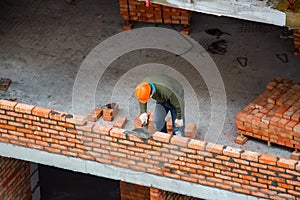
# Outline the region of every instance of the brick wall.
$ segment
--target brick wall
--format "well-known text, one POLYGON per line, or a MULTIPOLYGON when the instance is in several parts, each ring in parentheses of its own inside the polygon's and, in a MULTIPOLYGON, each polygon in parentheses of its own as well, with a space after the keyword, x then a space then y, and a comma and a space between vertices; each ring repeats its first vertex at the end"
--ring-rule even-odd
POLYGON ((300 196, 300 161, 234 148, 218 144, 207 143, 203 141, 157 132, 151 138, 146 140, 127 134, 124 130, 86 121, 84 117, 76 116, 35 106, 0 99, 0 142, 8 143, 63 155, 85 159, 156 175, 208 186, 269 199, 294 199, 300 196))
POLYGON ((162 190, 161 190, 154 188, 150 188, 150 196, 151 200, 201 200, 198 198, 196 198, 188 196, 178 194, 162 190))
POLYGON ((30 176, 30 171, 29 162, 27 162, 15 159, 10 158, 0 157, 0 200, 29 200, 31 199, 30 176))
POLYGON ((121 200, 150 200, 150 191, 149 187, 147 187, 139 185, 128 183, 121 181, 120 182, 120 192, 121 200))

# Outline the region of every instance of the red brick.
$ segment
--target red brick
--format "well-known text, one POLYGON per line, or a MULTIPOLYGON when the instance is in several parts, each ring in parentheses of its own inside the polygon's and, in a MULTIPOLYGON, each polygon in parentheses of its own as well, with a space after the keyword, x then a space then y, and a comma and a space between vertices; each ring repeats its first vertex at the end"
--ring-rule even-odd
MULTIPOLYGON (((40 121, 45 124, 51 124, 55 125, 58 124, 57 121, 44 118, 41 118, 40 121)), ((33 120, 35 120, 34 118, 33 120)), ((38 118, 38 117, 37 116, 37 118, 38 118)), ((45 127, 46 127, 46 126, 45 125, 45 127)))
POLYGON ((296 121, 294 122, 299 122, 300 120, 300 109, 299 109, 291 116, 291 120, 296 121))
POLYGON ((36 106, 34 109, 33 107, 32 114, 40 117, 48 118, 49 117, 49 113, 52 111, 49 109, 36 106))
POLYGON ((220 144, 210 143, 211 142, 207 143, 206 147, 206 151, 219 154, 223 154, 223 150, 225 146, 224 146, 220 144))
MULTIPOLYGON (((24 115, 20 113, 17 113, 13 111, 14 112, 10 111, 6 111, 6 113, 7 115, 21 118, 23 117, 27 118, 24 116, 26 116, 24 113, 24 115)), ((30 114, 29 116, 31 116, 30 114)))
POLYGON ((277 161, 277 166, 291 169, 295 169, 295 166, 297 162, 296 160, 281 158, 277 161))
POLYGON ((244 144, 248 141, 249 137, 242 135, 244 136, 239 135, 235 138, 234 142, 240 145, 243 145, 244 144))
POLYGON ((52 110, 49 114, 49 118, 57 121, 61 121, 65 122, 68 115, 69 114, 58 111, 52 110))
POLYGON ((74 129, 75 127, 75 125, 70 123, 62 122, 58 122, 58 126, 61 126, 67 128, 74 129))
POLYGON ((120 138, 126 139, 126 134, 125 134, 123 129, 117 128, 112 128, 110 131, 110 136, 120 138))
POLYGON ((4 124, 0 124, 0 128, 5 129, 12 130, 16 130, 16 127, 14 126, 4 124))
POLYGON ((17 104, 17 102, 8 101, 6 100, 0 99, 0 109, 14 111, 14 109, 17 104))
POLYGON ((242 150, 240 149, 235 148, 231 147, 225 147, 227 148, 223 149, 223 154, 227 156, 238 158, 240 158, 242 150))
POLYGON ((295 151, 291 153, 290 158, 296 160, 300 160, 300 152, 297 152, 295 151))
MULTIPOLYGON (((0 119, 2 119, 14 121, 15 119, 16 118, 12 116, 4 115, 0 114, 0 119)), ((21 117, 20 119, 22 119, 21 117)))
POLYGON ((261 156, 259 158, 259 162, 265 164, 272 165, 276 165, 277 159, 279 159, 275 156, 273 156, 266 154, 261 154, 261 156))
POLYGON ((16 131, 9 130, 8 133, 19 137, 23 137, 26 135, 24 133, 16 131))
POLYGON ((85 124, 86 122, 86 117, 81 116, 77 115, 73 115, 73 117, 71 118, 66 118, 66 122, 77 125, 81 126, 85 124))
POLYGON ((279 117, 273 116, 272 118, 271 116, 270 123, 271 125, 275 125, 276 126, 278 122, 279 122, 281 118, 279 117))
POLYGON ((95 125, 92 130, 93 130, 93 132, 105 134, 109 134, 110 130, 111 132, 112 127, 110 126, 99 124, 98 123, 96 124, 95 125))
POLYGON ((88 118, 87 116, 88 121, 95 122, 102 116, 103 112, 104 111, 100 108, 96 108, 98 107, 94 108, 88 116, 88 118))
POLYGON ((300 133, 300 123, 298 123, 298 124, 294 126, 293 131, 297 133, 300 133))
POLYGON ((191 139, 189 142, 188 147, 191 148, 200 150, 204 150, 205 148, 206 142, 205 142, 201 140, 199 140, 191 139))
POLYGON ((185 147, 187 147, 190 140, 190 139, 185 137, 174 135, 171 139, 171 143, 177 145, 185 147))
POLYGON ((185 137, 188 137, 192 139, 193 137, 194 139, 197 133, 197 128, 195 123, 187 123, 185 126, 185 137))
POLYGON ((290 121, 286 124, 285 129, 286 129, 290 131, 294 131, 293 130, 296 125, 298 123, 294 121, 290 121))
POLYGON ((124 128, 125 124, 126 124, 127 118, 123 116, 119 116, 119 118, 118 116, 116 120, 113 125, 113 126, 119 128, 124 128))
POLYGON ((34 107, 33 105, 30 105, 22 103, 18 103, 15 107, 15 111, 22 113, 31 114, 34 107))
POLYGON ((95 124, 91 122, 87 122, 86 124, 82 125, 77 125, 76 128, 78 130, 91 132, 93 127, 94 127, 95 124))
POLYGON ((283 105, 279 107, 275 112, 275 116, 280 117, 278 118, 282 118, 284 113, 289 109, 289 106, 287 106, 283 105))
POLYGON ((169 143, 172 135, 165 133, 160 132, 156 132, 155 134, 154 132, 153 138, 154 140, 162 142, 169 143))

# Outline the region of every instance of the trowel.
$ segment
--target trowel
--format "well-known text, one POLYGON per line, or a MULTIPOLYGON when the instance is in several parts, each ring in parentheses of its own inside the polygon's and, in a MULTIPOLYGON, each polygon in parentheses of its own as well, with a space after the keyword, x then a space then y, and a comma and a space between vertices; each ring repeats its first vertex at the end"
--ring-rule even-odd
POLYGON ((147 139, 151 138, 150 131, 149 133, 148 127, 148 123, 145 123, 141 125, 143 126, 139 128, 135 128, 131 131, 125 131, 125 133, 134 135, 140 138, 147 139))

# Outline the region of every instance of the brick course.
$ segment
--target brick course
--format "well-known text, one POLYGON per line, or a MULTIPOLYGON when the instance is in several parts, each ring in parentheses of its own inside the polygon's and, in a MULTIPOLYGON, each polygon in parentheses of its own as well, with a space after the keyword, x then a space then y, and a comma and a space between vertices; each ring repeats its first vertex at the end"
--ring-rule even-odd
MULTIPOLYGON (((9 143, 48 152, 99 162, 143 172, 167 177, 218 188, 259 197, 273 198, 277 197, 286 198, 298 198, 299 188, 300 162, 291 159, 278 157, 225 146, 221 144, 214 144, 194 139, 182 138, 165 133, 156 132, 150 139, 146 140, 133 135, 125 134, 122 129, 102 125, 98 123, 86 122, 85 118, 51 110, 47 118, 47 114, 39 113, 39 117, 35 113, 29 114, 27 110, 20 109, 16 110, 18 103, 4 100, 0 100, 0 122, 0 142, 9 143), (15 121, 18 118, 27 120, 21 121, 15 121), (51 118, 51 113, 56 116, 51 118)), ((255 106, 247 111, 252 112, 256 109, 255 106)), ((298 136, 294 133, 293 137, 298 136)))

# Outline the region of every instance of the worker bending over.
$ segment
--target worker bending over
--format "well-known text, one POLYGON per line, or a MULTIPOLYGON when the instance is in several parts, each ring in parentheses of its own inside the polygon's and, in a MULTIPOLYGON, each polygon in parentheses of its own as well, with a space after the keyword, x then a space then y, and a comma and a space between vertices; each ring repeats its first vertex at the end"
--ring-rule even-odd
POLYGON ((163 132, 167 132, 167 128, 165 119, 169 111, 170 111, 172 119, 173 134, 175 135, 184 136, 185 119, 184 118, 184 91, 180 83, 175 79, 165 75, 157 75, 155 76, 150 76, 145 78, 142 83, 137 86, 135 90, 135 94, 140 104, 140 114, 139 119, 143 125, 148 123, 147 105, 148 99, 153 98, 156 102, 154 116, 154 125, 157 131, 163 132))

